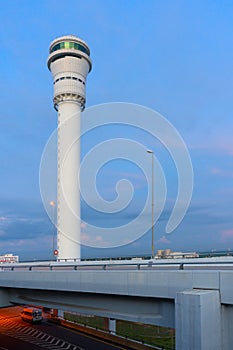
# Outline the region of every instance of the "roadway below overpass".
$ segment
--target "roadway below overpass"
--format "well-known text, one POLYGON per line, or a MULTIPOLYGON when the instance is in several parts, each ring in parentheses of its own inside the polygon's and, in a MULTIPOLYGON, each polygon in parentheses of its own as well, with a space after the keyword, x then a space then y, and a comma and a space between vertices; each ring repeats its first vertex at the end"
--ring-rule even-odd
POLYGON ((82 334, 73 329, 72 330, 49 323, 45 314, 42 323, 34 325, 21 320, 20 314, 23 308, 21 307, 11 307, 11 308, 0 309, 0 350, 13 350, 17 349, 30 350, 42 350, 46 349, 59 350, 105 350, 130 350, 130 348, 122 345, 112 344, 103 339, 103 340, 95 338, 93 336, 82 334))
POLYGON ((68 311, 74 311, 84 314, 94 315, 168 327, 176 328, 176 346, 178 350, 189 349, 233 350, 233 335, 231 329, 233 318, 233 258, 215 258, 215 260, 207 259, 193 259, 189 260, 183 259, 175 262, 165 261, 161 264, 152 261, 135 263, 127 262, 121 264, 112 262, 106 263, 57 263, 2 265, 2 271, 0 271, 0 299, 2 307, 13 303, 41 305, 68 311))

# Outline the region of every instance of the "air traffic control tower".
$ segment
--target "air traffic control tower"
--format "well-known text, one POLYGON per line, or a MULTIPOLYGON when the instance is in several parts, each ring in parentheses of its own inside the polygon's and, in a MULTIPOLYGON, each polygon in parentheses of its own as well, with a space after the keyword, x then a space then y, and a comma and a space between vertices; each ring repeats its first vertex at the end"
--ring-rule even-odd
POLYGON ((84 41, 72 35, 57 38, 51 43, 47 65, 53 76, 54 92, 54 107, 58 113, 58 135, 57 176, 57 240, 58 260, 79 260, 81 257, 80 234, 80 194, 78 177, 80 164, 80 116, 85 107, 86 98, 85 93, 86 78, 91 69, 92 65, 89 48, 84 41))

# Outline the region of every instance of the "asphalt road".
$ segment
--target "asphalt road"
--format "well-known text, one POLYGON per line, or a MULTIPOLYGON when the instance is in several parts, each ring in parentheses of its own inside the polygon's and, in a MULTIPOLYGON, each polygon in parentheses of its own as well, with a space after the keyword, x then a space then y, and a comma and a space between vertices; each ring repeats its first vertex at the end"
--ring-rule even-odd
POLYGON ((12 307, 14 308, 0 309, 0 350, 40 350, 44 349, 55 350, 61 350, 65 349, 74 350, 129 350, 124 347, 114 346, 104 341, 98 340, 80 333, 49 323, 45 319, 41 324, 33 325, 22 321, 20 315, 22 308, 18 307, 12 307))
MULTIPOLYGON (((42 348, 35 345, 33 345, 24 341, 20 341, 19 339, 15 339, 11 337, 3 335, 0 334, 0 350, 16 350, 14 349, 21 350, 41 350, 42 348)), ((44 348, 42 349, 44 350, 44 348)))

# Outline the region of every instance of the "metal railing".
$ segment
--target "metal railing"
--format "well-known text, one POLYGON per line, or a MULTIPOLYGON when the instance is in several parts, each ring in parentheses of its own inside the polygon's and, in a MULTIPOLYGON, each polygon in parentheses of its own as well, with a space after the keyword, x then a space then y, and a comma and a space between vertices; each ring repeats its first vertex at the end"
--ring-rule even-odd
POLYGON ((122 262, 116 261, 109 261, 85 262, 81 261, 77 262, 72 261, 72 262, 67 261, 61 262, 53 262, 49 261, 45 262, 39 262, 5 263, 0 264, 0 272, 5 270, 9 271, 24 270, 32 271, 39 270, 48 270, 52 271, 59 270, 85 270, 89 269, 94 270, 94 269, 101 270, 133 270, 158 270, 162 269, 173 270, 177 270, 206 269, 204 270, 213 269, 224 269, 233 270, 233 259, 228 261, 211 261, 207 258, 200 261, 158 261, 142 261, 138 262, 126 261, 122 262))

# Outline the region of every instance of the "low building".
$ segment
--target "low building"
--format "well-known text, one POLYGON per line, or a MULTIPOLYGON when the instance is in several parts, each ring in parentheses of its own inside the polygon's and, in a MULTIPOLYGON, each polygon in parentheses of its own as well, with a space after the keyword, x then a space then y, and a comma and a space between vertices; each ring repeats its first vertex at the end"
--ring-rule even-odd
POLYGON ((157 253, 157 257, 160 258, 172 259, 189 258, 198 258, 199 256, 199 254, 195 252, 172 252, 171 249, 167 249, 165 250, 158 250, 157 253))
POLYGON ((19 261, 19 256, 16 256, 12 254, 4 254, 6 255, 1 255, 0 258, 0 264, 3 263, 18 263, 19 261))

